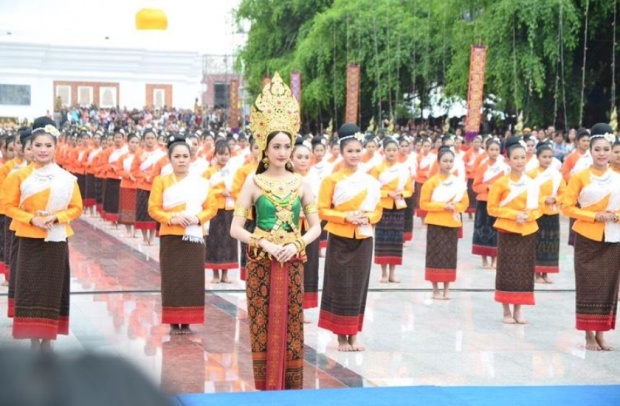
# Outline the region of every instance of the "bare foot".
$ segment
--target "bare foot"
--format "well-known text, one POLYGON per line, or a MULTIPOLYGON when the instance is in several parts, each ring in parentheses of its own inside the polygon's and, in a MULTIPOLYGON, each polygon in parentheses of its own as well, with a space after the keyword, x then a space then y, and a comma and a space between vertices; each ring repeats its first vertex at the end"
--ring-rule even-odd
POLYGON ((519 318, 515 317, 514 319, 517 324, 525 325, 529 323, 528 322, 527 320, 523 318, 519 318))
POLYGON ((3 281, 0 285, 3 286, 9 286, 9 282, 7 281, 3 281))
POLYGON ((444 293, 443 300, 451 300, 451 297, 449 295, 445 295, 444 293))
POLYGON ((31 349, 37 351, 41 348, 41 344, 40 340, 36 339, 31 339, 31 349))
POLYGON ((41 339, 40 350, 43 352, 47 352, 49 353, 53 351, 52 349, 51 340, 47 339, 43 339, 42 341, 41 339))
POLYGON ((215 284, 219 284, 220 283, 220 279, 218 278, 213 278, 211 281, 211 283, 215 284))
POLYGON ((348 341, 351 347, 351 351, 355 351, 356 352, 361 351, 365 351, 365 347, 360 343, 358 342, 357 337, 356 335, 350 335, 348 341))
POLYGON ((379 282, 382 283, 388 283, 388 278, 386 277, 382 277, 379 282))
POLYGON ((546 276, 543 276, 544 283, 549 284, 553 284, 553 280, 552 282, 548 277, 549 276, 544 275, 546 276))
POLYGON ((169 334, 172 335, 179 335, 181 334, 181 330, 178 324, 171 324, 170 330, 169 334))
POLYGON ((189 324, 181 324, 179 334, 184 335, 188 335, 193 334, 193 331, 190 329, 189 324))
POLYGON ((433 300, 444 300, 444 296, 443 296, 439 293, 434 293, 432 297, 433 300))
POLYGON ((352 351, 352 349, 351 345, 350 345, 346 335, 338 335, 338 351, 344 352, 348 352, 352 351))
POLYGON ((397 284, 402 282, 401 281, 396 279, 389 279, 389 283, 393 283, 397 284))
POLYGON ((221 281, 221 283, 227 284, 231 284, 234 282, 232 281, 227 278, 223 278, 219 281, 221 281))
POLYGON ((598 342, 594 336, 590 336, 586 335, 586 350, 593 351, 601 351, 601 348, 598 342))
POLYGON ((517 324, 517 321, 511 316, 504 316, 503 321, 504 324, 517 324))
POLYGON ((615 349, 614 348, 608 345, 602 335, 599 335, 597 332, 595 339, 601 350, 606 351, 612 351, 615 349))
POLYGON ((535 283, 540 284, 542 284, 546 283, 543 277, 541 276, 537 276, 535 279, 535 283))

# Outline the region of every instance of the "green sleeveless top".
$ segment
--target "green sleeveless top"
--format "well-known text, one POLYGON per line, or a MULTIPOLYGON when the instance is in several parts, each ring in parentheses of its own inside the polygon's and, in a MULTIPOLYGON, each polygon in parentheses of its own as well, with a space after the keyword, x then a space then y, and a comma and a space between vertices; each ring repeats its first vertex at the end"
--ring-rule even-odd
POLYGON ((297 175, 285 181, 269 178, 257 174, 254 178, 255 183, 263 190, 263 194, 255 201, 256 219, 257 228, 267 231, 273 230, 276 226, 287 231, 298 231, 302 206, 299 190, 302 182, 301 176, 297 175))

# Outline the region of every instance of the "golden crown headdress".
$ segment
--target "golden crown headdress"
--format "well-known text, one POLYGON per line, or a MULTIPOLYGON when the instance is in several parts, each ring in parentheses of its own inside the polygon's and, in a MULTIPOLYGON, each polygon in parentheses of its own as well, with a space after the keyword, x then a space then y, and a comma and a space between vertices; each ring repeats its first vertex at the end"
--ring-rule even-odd
POLYGON ((269 84, 265 85, 262 92, 251 107, 250 126, 253 135, 261 151, 265 151, 267 144, 267 137, 274 132, 285 132, 289 134, 292 141, 296 138, 300 125, 299 105, 288 86, 283 82, 277 71, 269 84))

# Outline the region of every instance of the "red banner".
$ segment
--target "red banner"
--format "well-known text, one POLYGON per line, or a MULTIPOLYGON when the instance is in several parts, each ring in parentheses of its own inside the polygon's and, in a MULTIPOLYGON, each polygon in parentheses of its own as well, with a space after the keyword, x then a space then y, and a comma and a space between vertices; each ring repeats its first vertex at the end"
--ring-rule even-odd
POLYGON ((300 111, 301 109, 301 76, 300 72, 294 71, 290 73, 290 87, 292 94, 295 98, 300 106, 300 111))
POLYGON ((347 83, 346 98, 345 121, 347 123, 357 124, 358 119, 360 75, 360 66, 356 64, 350 64, 347 68, 347 83))
POLYGON ((240 116, 239 111, 239 81, 235 79, 230 81, 229 88, 229 111, 228 126, 233 130, 237 130, 239 127, 240 116))
POLYGON ((483 105, 484 87, 484 80, 486 60, 486 47, 482 46, 471 46, 471 53, 467 107, 467 114, 465 126, 465 135, 467 140, 473 139, 479 132, 483 105))

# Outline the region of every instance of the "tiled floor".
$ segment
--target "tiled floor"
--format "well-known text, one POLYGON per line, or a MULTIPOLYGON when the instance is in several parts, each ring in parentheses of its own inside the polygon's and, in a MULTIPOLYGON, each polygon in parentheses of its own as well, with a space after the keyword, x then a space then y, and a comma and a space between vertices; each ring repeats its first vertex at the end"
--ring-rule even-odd
MULTIPOLYGON (((459 242, 459 275, 450 301, 430 300, 430 284, 424 281, 425 230, 417 221, 415 239, 405 250, 405 263, 397 272, 402 284, 379 284, 379 268, 373 270, 364 329, 360 336, 367 348, 363 353, 337 353, 335 336, 317 327, 318 309, 310 309, 305 316, 314 322, 306 325, 305 388, 412 385, 549 385, 620 384, 620 352, 585 352, 582 334, 574 329, 574 281, 571 248, 562 243, 561 273, 552 277, 554 285, 537 285, 536 305, 525 309, 530 324, 510 326, 501 323, 501 306, 493 300, 494 272, 481 269, 478 257, 471 256, 472 221, 466 219, 464 239, 459 242)), ((129 359, 171 393, 254 391, 246 321, 244 287, 242 283, 206 285, 206 324, 194 327, 194 336, 169 337, 167 326, 160 324, 161 308, 159 291, 158 246, 142 246, 141 240, 122 237, 125 232, 103 224, 101 220, 87 216, 73 224, 77 234, 71 241, 72 289, 71 335, 57 340, 56 351, 74 352, 87 350, 120 355, 129 359)), ((29 344, 11 340, 11 320, 3 316, 0 320, 0 346, 29 344)), ((6 288, 0 288, 0 310, 3 314, 7 305, 6 288)), ((620 333, 610 332, 609 341, 620 349, 620 333)), ((566 241, 567 224, 564 220, 562 242, 566 241)), ((232 277, 238 281, 238 271, 232 271, 232 277)))

